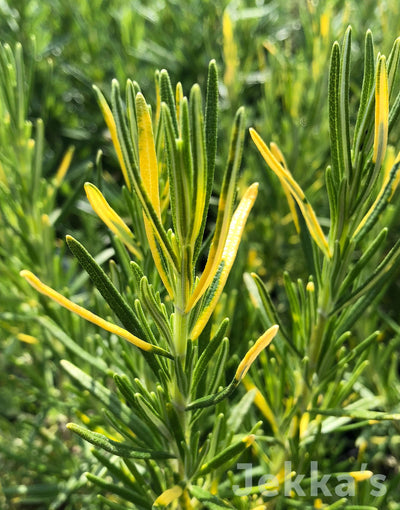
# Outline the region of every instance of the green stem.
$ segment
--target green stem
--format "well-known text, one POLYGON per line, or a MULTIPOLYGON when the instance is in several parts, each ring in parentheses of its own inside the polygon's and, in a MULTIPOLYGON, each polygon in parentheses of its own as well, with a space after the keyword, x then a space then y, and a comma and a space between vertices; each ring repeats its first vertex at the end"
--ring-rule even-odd
MULTIPOLYGON (((316 370, 322 342, 328 317, 329 309, 330 309, 331 297, 330 279, 326 277, 327 282, 321 290, 321 299, 318 308, 318 319, 310 340, 310 372, 309 377, 311 378, 316 370)), ((326 270, 324 274, 328 273, 326 270)))
MULTIPOLYGON (((185 313, 185 309, 187 301, 187 285, 182 276, 177 287, 179 290, 176 297, 174 316, 173 335, 173 339, 175 350, 176 362, 176 371, 179 370, 185 371, 185 362, 189 329, 189 313, 185 313)), ((173 403, 186 443, 189 439, 190 431, 188 427, 185 410, 187 402, 187 395, 182 392, 178 382, 177 372, 175 372, 175 376, 172 382, 172 393, 173 403)), ((177 471, 182 481, 186 478, 185 461, 178 453, 177 466, 177 471)), ((190 498, 185 489, 186 494, 182 495, 179 501, 180 508, 190 510, 192 507, 190 503, 190 498)), ((178 445, 177 452, 181 451, 178 445)))
POLYGON ((174 323, 174 336, 175 354, 183 364, 186 354, 186 349, 188 334, 188 314, 184 312, 184 308, 179 306, 175 306, 174 323))

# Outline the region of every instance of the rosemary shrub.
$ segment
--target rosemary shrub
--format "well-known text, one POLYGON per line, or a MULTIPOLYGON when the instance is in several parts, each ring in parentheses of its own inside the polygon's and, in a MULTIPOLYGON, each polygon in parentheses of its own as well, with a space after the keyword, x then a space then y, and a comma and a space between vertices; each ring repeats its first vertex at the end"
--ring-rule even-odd
MULTIPOLYGON (((108 410, 113 426, 125 441, 118 441, 74 424, 67 425, 71 430, 105 451, 124 458, 145 461, 150 472, 157 468, 163 472, 161 485, 155 485, 150 481, 141 484, 140 468, 131 461, 130 466, 135 479, 132 483, 130 500, 140 507, 166 505, 177 499, 183 508, 191 508, 190 497, 200 501, 211 497, 217 469, 230 464, 253 443, 259 422, 246 435, 226 428, 231 413, 217 413, 216 431, 208 438, 202 436, 204 420, 215 413, 214 407, 234 391, 262 349, 266 347, 277 333, 277 326, 273 325, 257 340, 239 364, 230 385, 220 388, 224 383, 229 341, 225 336, 228 321, 224 320, 206 342, 198 341, 215 308, 235 259, 246 220, 257 195, 257 183, 248 187, 235 210, 236 186, 242 153, 245 128, 243 107, 238 110, 233 125, 229 152, 219 202, 215 229, 204 268, 199 276, 196 265, 202 245, 212 188, 217 142, 218 81, 216 65, 212 60, 209 71, 204 115, 200 87, 194 85, 187 99, 178 83, 174 96, 167 71, 161 71, 156 78, 158 97, 153 127, 150 109, 136 84, 127 81, 124 111, 118 82, 112 82, 111 109, 100 91, 96 88, 99 103, 112 139, 126 185, 123 194, 131 210, 140 212, 133 221, 141 222, 155 269, 165 291, 157 292, 139 262, 145 250, 124 221, 108 203, 99 189, 92 184, 85 184, 86 195, 93 208, 115 234, 118 242, 126 246, 136 259, 128 264, 128 280, 139 296, 130 304, 85 248, 71 236, 67 236, 67 244, 124 327, 100 317, 71 301, 43 283, 28 270, 20 273, 34 288, 76 314, 133 344, 143 354, 146 365, 134 380, 121 373, 114 374, 114 382, 127 404, 118 404, 115 395, 66 360, 63 367, 87 389, 110 400, 108 410)), ((95 476, 87 475, 90 480, 101 483, 95 476)))
MULTIPOLYGON (((94 454, 105 469, 98 474, 88 473, 86 478, 112 497, 98 496, 112 508, 163 508, 171 504, 176 508, 285 508, 298 505, 290 493, 279 493, 269 498, 265 484, 256 484, 244 493, 235 489, 246 477, 235 470, 235 461, 242 455, 257 459, 258 467, 277 478, 279 488, 285 484, 285 462, 290 460, 298 473, 310 468, 323 444, 327 452, 330 434, 375 421, 399 420, 394 407, 381 410, 389 403, 374 395, 373 389, 360 380, 375 353, 379 332, 375 330, 360 341, 357 326, 369 307, 377 302, 395 275, 400 255, 399 242, 384 250, 388 230, 385 215, 398 185, 400 161, 387 148, 400 113, 400 94, 394 92, 400 53, 400 40, 396 41, 388 58, 375 57, 371 32, 366 34, 364 75, 355 127, 351 126, 350 83, 351 28, 346 31, 342 47, 335 42, 331 56, 329 87, 329 124, 332 163, 325 175, 328 216, 323 224, 285 163, 285 158, 275 143, 268 147, 254 128, 249 132, 259 151, 282 185, 311 275, 306 283, 283 275, 289 316, 283 319, 260 276, 244 276, 266 330, 233 368, 229 358, 228 318, 216 325, 210 320, 232 268, 247 219, 257 195, 257 183, 248 187, 235 208, 237 182, 245 131, 244 110, 240 107, 234 119, 214 230, 209 240, 205 234, 213 184, 217 149, 218 81, 215 61, 210 62, 204 110, 199 85, 194 85, 187 99, 179 82, 174 92, 166 70, 156 74, 157 103, 153 113, 136 83, 128 80, 123 100, 117 80, 112 82, 111 107, 96 87, 96 95, 113 143, 125 183, 120 197, 129 213, 129 221, 122 218, 95 184, 87 183, 84 188, 90 204, 114 235, 113 245, 121 263, 107 275, 87 249, 72 236, 67 236, 67 245, 111 309, 113 318, 99 316, 59 293, 25 268, 20 274, 40 293, 111 334, 113 347, 123 352, 116 371, 91 355, 89 362, 105 382, 112 375, 114 388, 68 361, 61 362, 65 371, 104 408, 105 423, 95 429, 69 423, 68 428, 96 447, 94 454), (256 419, 249 428, 246 416, 253 401, 264 417, 264 432, 256 419), (227 402, 242 380, 249 391, 231 408, 227 402), (249 378, 247 372, 259 354, 261 361, 249 378), (114 339, 118 336, 135 346, 130 350, 114 339), (276 336, 269 352, 264 350, 276 336), (204 265, 201 257, 209 249, 204 265), (106 470, 112 479, 101 476, 106 470), (226 477, 228 467, 234 470, 226 477)), ((41 323, 64 344, 74 345, 53 322, 45 318, 41 323)), ((370 476, 360 468, 348 472, 358 484, 370 476)), ((339 508, 348 498, 332 498, 324 508, 339 508)), ((306 502, 320 509, 323 502, 310 493, 306 502)), ((360 497, 352 509, 367 508, 360 497)), ((73 347, 83 360, 86 353, 73 347)), ((375 504, 385 504, 384 494, 375 504)), ((90 425, 90 417, 81 416, 90 425)))

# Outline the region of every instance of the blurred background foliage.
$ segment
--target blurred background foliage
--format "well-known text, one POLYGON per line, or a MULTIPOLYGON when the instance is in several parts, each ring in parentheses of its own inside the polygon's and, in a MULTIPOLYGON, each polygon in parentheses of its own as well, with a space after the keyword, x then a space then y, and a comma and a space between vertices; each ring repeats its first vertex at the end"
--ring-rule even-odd
MULTIPOLYGON (((204 84, 209 60, 216 59, 221 75, 219 137, 217 159, 216 196, 229 141, 230 121, 238 105, 245 104, 248 126, 253 125, 265 139, 278 142, 289 168, 319 212, 322 226, 327 200, 322 191, 325 170, 330 161, 327 102, 328 61, 333 40, 341 39, 349 22, 353 27, 351 104, 358 104, 362 76, 364 35, 370 27, 377 48, 386 55, 400 32, 400 4, 397 0, 257 1, 97 0, 68 1, 0 0, 0 40, 24 61, 23 94, 26 102, 14 113, 22 122, 10 124, 3 96, 1 110, 0 176, 2 209, 0 231, 0 431, 0 508, 89 508, 96 508, 82 472, 99 470, 84 443, 77 444, 64 429, 74 414, 95 418, 99 411, 87 395, 76 392, 57 364, 61 358, 78 360, 82 369, 91 372, 95 363, 67 342, 46 333, 40 323, 31 320, 45 313, 68 329, 70 338, 79 338, 83 348, 111 368, 119 362, 110 345, 99 340, 96 329, 30 293, 17 274, 25 266, 59 289, 69 288, 74 297, 104 317, 109 313, 65 250, 65 233, 81 238, 102 263, 115 254, 110 236, 95 218, 83 197, 83 182, 89 178, 105 187, 112 205, 122 178, 92 88, 94 83, 107 93, 114 76, 123 84, 127 78, 136 80, 154 105, 154 70, 167 68, 173 82, 181 81, 186 94, 193 82, 204 84), (75 147, 72 159, 60 180, 60 167, 71 145, 75 147), (21 165, 21 155, 26 149, 25 165, 21 165), (104 168, 103 180, 97 177, 104 168)), ((261 322, 243 284, 243 272, 255 271, 264 279, 280 313, 289 313, 283 287, 283 270, 289 271, 293 278, 308 278, 306 265, 299 251, 300 242, 290 216, 285 195, 253 146, 246 140, 240 187, 258 179, 261 189, 221 305, 214 313, 233 317, 230 327, 232 352, 244 354, 243 331, 261 331, 261 322)), ((378 309, 366 314, 360 328, 370 332, 381 327, 387 337, 393 338, 391 350, 383 359, 376 348, 377 373, 385 374, 384 361, 397 356, 400 334, 398 321, 399 283, 395 279, 378 309)), ((349 436, 344 451, 365 440, 373 445, 371 457, 398 481, 398 427, 390 423, 377 425, 377 430, 349 436)), ((378 377, 371 363, 368 386, 386 396, 389 405, 398 406, 399 380, 393 388, 393 378, 378 377)), ((390 235, 396 238, 400 225, 399 204, 388 207, 384 223, 391 226, 390 235)), ((392 372, 398 373, 397 362, 391 361, 392 372)))

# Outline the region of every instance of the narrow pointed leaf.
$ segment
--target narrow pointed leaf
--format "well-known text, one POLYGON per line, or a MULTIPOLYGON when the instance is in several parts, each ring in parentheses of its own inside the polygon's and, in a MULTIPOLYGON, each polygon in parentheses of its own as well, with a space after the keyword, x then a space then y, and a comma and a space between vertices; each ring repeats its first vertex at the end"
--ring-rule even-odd
POLYGON ((182 131, 181 133, 182 123, 182 105, 184 96, 183 95, 183 90, 182 83, 178 82, 176 85, 175 93, 176 113, 177 120, 178 124, 179 136, 182 137, 182 131))
POLYGON ((153 132, 151 119, 146 101, 141 93, 138 93, 136 97, 136 109, 138 130, 139 150, 139 156, 140 174, 142 178, 143 184, 148 194, 153 207, 158 217, 161 215, 160 210, 159 185, 158 178, 158 167, 153 132))
POLYGON ((139 166, 138 146, 138 132, 136 110, 135 98, 136 94, 135 87, 131 80, 128 79, 126 83, 126 99, 127 121, 129 134, 132 144, 134 165, 137 167, 139 166))
POLYGON ((160 74, 160 90, 161 102, 164 102, 167 106, 169 111, 170 111, 173 128, 175 138, 178 138, 179 134, 178 124, 176 114, 176 105, 174 100, 174 96, 172 88, 170 79, 167 70, 163 69, 160 74))
POLYGON ((240 382, 235 379, 233 379, 231 383, 220 391, 214 394, 205 396, 197 399, 191 402, 187 405, 186 410, 187 411, 204 408, 210 406, 215 405, 231 395, 237 387, 240 382))
POLYGON ((372 34, 369 29, 366 34, 364 53, 364 66, 363 81, 361 93, 359 110, 358 111, 356 125, 354 133, 354 150, 358 151, 360 146, 361 140, 365 133, 366 126, 368 125, 367 121, 372 110, 371 106, 372 106, 373 95, 375 83, 375 78, 374 74, 375 70, 374 55, 374 49, 373 45, 372 34))
POLYGON ((118 138, 117 129, 116 123, 111 110, 107 102, 102 94, 96 86, 92 86, 95 91, 99 105, 103 114, 104 119, 110 132, 111 137, 117 156, 124 178, 126 184, 129 190, 131 190, 133 186, 133 176, 131 172, 125 164, 121 146, 118 138))
POLYGON ((83 245, 71 236, 67 236, 66 239, 68 246, 82 267, 88 274, 91 280, 124 326, 131 332, 136 332, 140 335, 143 335, 143 331, 133 311, 123 297, 118 291, 101 267, 83 246, 83 245))
POLYGON ((207 157, 206 153, 208 140, 207 142, 205 138, 200 87, 194 86, 191 91, 190 98, 190 106, 191 134, 192 138, 191 142, 193 161, 193 187, 194 213, 192 217, 191 234, 191 243, 194 244, 200 235, 201 238, 203 234, 203 224, 207 215, 208 203, 209 203, 207 173, 207 157))
POLYGON ((333 234, 336 226, 337 226, 338 217, 337 202, 337 191, 333 177, 332 172, 332 167, 328 166, 325 173, 325 180, 328 198, 329 204, 330 216, 332 227, 329 234, 333 234))
POLYGON ((186 408, 186 410, 192 410, 212 406, 210 405, 215 405, 231 395, 245 376, 252 364, 264 348, 267 347, 278 332, 278 326, 274 325, 265 332, 255 343, 249 350, 239 365, 231 383, 220 391, 214 394, 202 397, 190 403, 186 408))
MULTIPOLYGON (((147 105, 142 94, 138 93, 136 97, 136 107, 138 131, 139 143, 139 152, 140 174, 143 182, 143 186, 148 194, 151 204, 158 218, 161 219, 159 188, 158 166, 151 120, 147 105)), ((155 265, 160 276, 170 296, 173 296, 172 288, 163 263, 160 251, 155 238, 155 234, 150 220, 143 212, 146 235, 155 265)))
POLYGON ((128 331, 103 319, 84 308, 74 303, 43 283, 34 275, 30 271, 24 270, 19 274, 25 278, 32 287, 39 292, 45 295, 70 311, 109 332, 117 335, 145 351, 152 352, 173 359, 172 355, 163 349, 157 346, 154 346, 137 337, 128 331))
POLYGON ((375 97, 375 127, 374 146, 373 161, 377 167, 380 167, 386 152, 388 137, 389 105, 389 100, 388 79, 386 67, 386 60, 384 56, 381 56, 378 63, 376 80, 375 97))
POLYGON ((241 201, 232 218, 221 259, 220 266, 216 268, 216 272, 213 276, 214 278, 206 294, 204 307, 190 335, 192 339, 198 338, 208 321, 221 295, 234 262, 246 222, 248 216, 257 196, 258 190, 258 182, 248 188, 241 201))
POLYGON ((129 173, 133 178, 133 185, 138 179, 137 161, 135 156, 134 141, 131 136, 130 126, 128 126, 127 117, 121 95, 119 83, 116 79, 112 79, 111 100, 112 111, 116 127, 118 139, 120 144, 123 159, 129 173))
POLYGON ((211 60, 209 64, 208 72, 204 127, 205 133, 206 166, 205 167, 206 177, 205 210, 195 249, 194 256, 196 261, 200 249, 207 218, 207 211, 210 200, 214 178, 215 164, 217 145, 218 102, 218 72, 215 60, 211 60))
POLYGON ((341 173, 341 167, 339 159, 339 128, 338 124, 339 120, 339 89, 340 67, 340 49, 339 45, 336 41, 332 48, 330 63, 329 86, 328 90, 329 106, 329 127, 332 163, 332 171, 334 179, 336 183, 340 182, 342 176, 341 173))
POLYGON ((298 184, 293 178, 290 172, 285 169, 277 160, 260 136, 253 128, 250 128, 250 133, 253 140, 264 159, 277 176, 280 179, 284 180, 290 190, 293 197, 296 201, 303 215, 310 233, 316 243, 326 256, 330 259, 331 255, 329 246, 315 213, 311 205, 307 200, 303 191, 298 184))
POLYGON ((124 403, 120 401, 116 394, 111 391, 99 382, 84 372, 73 364, 66 360, 61 360, 60 364, 65 371, 82 387, 95 397, 107 410, 127 425, 140 442, 144 443, 151 438, 151 433, 146 425, 124 403))
POLYGON ((190 227, 191 211, 190 197, 191 191, 187 172, 185 168, 185 158, 183 141, 179 138, 175 138, 171 113, 164 102, 162 105, 163 118, 165 119, 165 130, 167 145, 168 164, 172 215, 176 234, 180 242, 184 243, 187 239, 190 227))
POLYGON ((54 179, 56 186, 60 186, 70 166, 73 156, 75 148, 73 146, 68 148, 68 149, 64 155, 62 160, 58 168, 54 179))
POLYGON ((211 60, 209 64, 208 72, 205 117, 205 135, 207 159, 207 197, 209 198, 213 181, 217 144, 217 133, 218 111, 218 72, 215 60, 211 60))
POLYGON ((264 333, 255 343, 249 350, 239 365, 236 371, 234 379, 239 382, 244 378, 251 366, 262 350, 263 350, 270 344, 277 333, 279 328, 276 324, 264 332, 264 333))
POLYGON ((165 508, 171 503, 179 498, 183 494, 183 489, 179 485, 175 485, 175 486, 166 490, 159 496, 157 498, 154 502, 152 508, 165 508))
POLYGON ((200 469, 199 472, 200 475, 204 475, 220 467, 230 463, 239 456, 249 447, 253 444, 255 439, 255 435, 251 434, 246 436, 241 440, 231 445, 223 450, 213 458, 209 461, 203 464, 200 469))
POLYGON ((344 36, 339 80, 339 121, 338 125, 339 156, 339 161, 342 167, 342 174, 351 180, 352 172, 352 166, 350 148, 350 128, 349 105, 350 73, 351 36, 351 27, 348 27, 344 36))
POLYGON ((394 91, 394 85, 397 74, 399 64, 400 60, 400 36, 395 41, 392 48, 387 61, 388 82, 389 94, 389 99, 391 99, 394 91))
POLYGON ((98 188, 90 183, 85 183, 85 189, 86 195, 93 209, 99 217, 107 226, 127 247, 136 258, 140 260, 142 257, 139 251, 134 245, 134 237, 130 229, 122 219, 108 203, 98 188))
POLYGON ((380 191, 374 202, 366 214, 361 221, 353 234, 352 239, 357 243, 372 229, 379 217, 387 206, 395 190, 395 188, 398 184, 398 175, 400 167, 400 160, 394 164, 387 177, 384 181, 380 191))
POLYGON ((228 163, 224 177, 218 208, 217 220, 214 234, 205 268, 195 289, 189 300, 186 308, 186 312, 193 308, 211 283, 220 264, 228 233, 231 220, 236 189, 237 176, 241 160, 243 147, 244 135, 244 109, 240 108, 236 114, 235 123, 232 132, 228 163))
POLYGON ((114 455, 125 458, 148 459, 164 459, 173 458, 173 455, 167 452, 157 451, 150 451, 135 449, 123 443, 118 442, 111 439, 102 434, 85 429, 85 428, 73 423, 67 423, 67 428, 77 434, 84 439, 94 445, 114 455))
POLYGON ((220 345, 225 334, 229 323, 229 319, 225 319, 221 324, 213 338, 210 341, 202 353, 194 369, 192 379, 192 396, 194 396, 198 388, 198 386, 204 374, 208 364, 214 355, 220 345))
POLYGON ((205 505, 208 509, 213 510, 221 510, 232 509, 235 507, 216 496, 207 491, 203 488, 195 485, 191 485, 190 490, 191 495, 205 505))

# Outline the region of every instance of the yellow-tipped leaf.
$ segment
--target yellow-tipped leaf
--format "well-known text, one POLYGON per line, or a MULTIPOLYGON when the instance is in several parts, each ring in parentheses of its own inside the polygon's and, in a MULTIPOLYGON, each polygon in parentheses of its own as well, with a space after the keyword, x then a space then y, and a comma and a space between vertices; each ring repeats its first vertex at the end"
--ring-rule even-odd
POLYGON ((365 471, 353 471, 348 474, 357 482, 361 482, 370 479, 373 475, 374 474, 372 471, 368 470, 363 470, 365 471))

